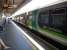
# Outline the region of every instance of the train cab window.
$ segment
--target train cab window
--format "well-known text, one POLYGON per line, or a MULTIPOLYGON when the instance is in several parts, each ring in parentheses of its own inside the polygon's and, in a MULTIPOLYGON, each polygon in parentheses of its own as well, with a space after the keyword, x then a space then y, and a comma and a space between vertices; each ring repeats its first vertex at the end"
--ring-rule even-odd
POLYGON ((48 13, 44 12, 42 13, 40 13, 38 17, 38 25, 43 28, 47 27, 49 23, 49 17, 48 13))
POLYGON ((17 17, 17 22, 19 22, 19 17, 17 17))
POLYGON ((28 26, 32 26, 32 12, 28 12, 27 22, 28 26))
POLYGON ((32 15, 30 15, 29 18, 29 20, 32 20, 32 15))
POLYGON ((22 16, 20 16, 20 23, 25 23, 23 21, 24 17, 22 16))
POLYGON ((30 27, 32 24, 32 15, 29 15, 27 21, 27 23, 30 27))

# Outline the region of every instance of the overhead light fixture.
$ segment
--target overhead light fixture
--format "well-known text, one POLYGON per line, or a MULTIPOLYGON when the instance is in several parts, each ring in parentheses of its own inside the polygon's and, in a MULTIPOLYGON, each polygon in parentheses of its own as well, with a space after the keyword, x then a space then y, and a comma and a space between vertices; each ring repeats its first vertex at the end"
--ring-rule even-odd
POLYGON ((13 5, 4 4, 4 8, 16 8, 18 6, 13 4, 13 5))
POLYGON ((13 8, 11 7, 15 8, 18 6, 16 5, 9 5, 8 8, 10 7, 13 8))
POLYGON ((8 4, 4 4, 4 7, 8 7, 8 4))
POLYGON ((59 3, 65 1, 63 0, 32 0, 32 1, 23 7, 22 7, 11 16, 9 17, 16 17, 14 16, 19 15, 23 13, 37 9, 51 5, 59 3))

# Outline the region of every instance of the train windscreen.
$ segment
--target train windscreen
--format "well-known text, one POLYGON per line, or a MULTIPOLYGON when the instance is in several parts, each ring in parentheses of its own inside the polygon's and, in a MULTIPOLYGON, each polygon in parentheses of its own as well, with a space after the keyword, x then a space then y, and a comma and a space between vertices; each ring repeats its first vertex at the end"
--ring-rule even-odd
POLYGON ((31 26, 32 26, 32 15, 30 15, 26 18, 29 18, 27 20, 27 24, 31 26))

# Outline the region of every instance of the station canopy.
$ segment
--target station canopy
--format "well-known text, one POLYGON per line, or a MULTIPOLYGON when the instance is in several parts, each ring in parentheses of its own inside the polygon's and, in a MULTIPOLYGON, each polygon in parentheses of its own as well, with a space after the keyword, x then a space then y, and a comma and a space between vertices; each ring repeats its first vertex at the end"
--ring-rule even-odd
POLYGON ((0 0, 0 13, 3 13, 7 16, 9 16, 14 13, 17 9, 21 8, 21 6, 23 6, 32 0, 0 0))
POLYGON ((21 8, 16 11, 15 10, 15 14, 14 12, 10 17, 14 17, 18 15, 20 15, 27 12, 36 10, 37 9, 43 8, 44 7, 48 7, 48 6, 56 4, 67 1, 67 0, 31 0, 30 2, 23 7, 23 5, 21 8))

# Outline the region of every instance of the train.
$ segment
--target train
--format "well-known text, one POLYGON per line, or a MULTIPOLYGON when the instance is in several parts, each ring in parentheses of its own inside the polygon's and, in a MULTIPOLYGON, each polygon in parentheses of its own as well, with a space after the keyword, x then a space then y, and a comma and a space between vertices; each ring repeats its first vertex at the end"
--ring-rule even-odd
MULTIPOLYGON (((48 37, 53 38, 55 37, 55 39, 54 40, 59 39, 59 40, 63 38, 64 40, 67 40, 67 2, 62 2, 62 3, 55 4, 47 7, 44 7, 39 9, 36 9, 37 10, 29 11, 29 12, 26 12, 24 14, 18 15, 14 17, 14 21, 18 22, 19 23, 25 26, 25 27, 28 27, 29 29, 35 30, 35 31, 40 32, 42 35, 45 35, 48 36, 48 37), (57 37, 62 37, 62 38, 60 38, 60 39, 58 38, 57 37), (54 36, 52 37, 52 36, 54 36), (55 36, 56 36, 56 37, 55 36)), ((59 42, 61 42, 59 41, 59 42)), ((57 40, 58 41, 58 40, 57 40)), ((65 41, 64 42, 65 42, 65 41)))

